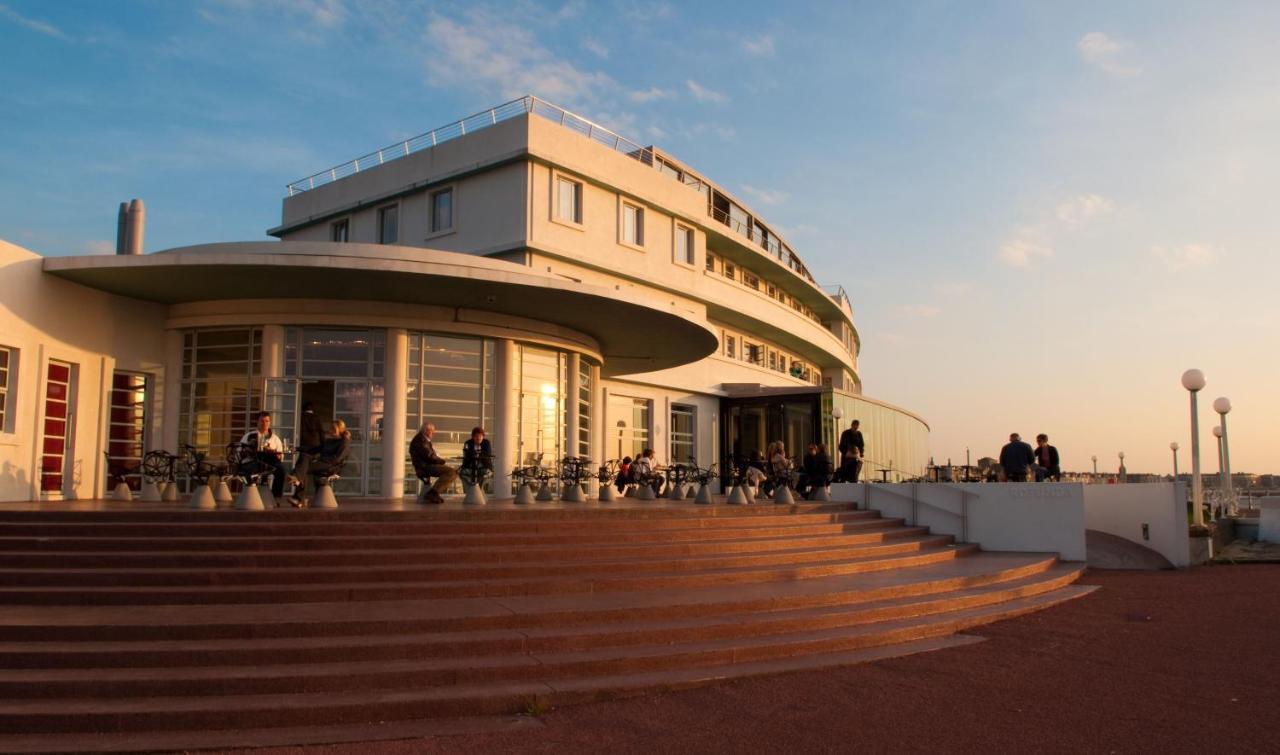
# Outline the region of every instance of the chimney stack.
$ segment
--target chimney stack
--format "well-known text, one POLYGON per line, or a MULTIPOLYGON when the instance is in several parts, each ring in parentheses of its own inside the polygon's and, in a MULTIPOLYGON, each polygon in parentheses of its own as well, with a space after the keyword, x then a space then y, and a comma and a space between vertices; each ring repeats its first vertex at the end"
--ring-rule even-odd
POLYGON ((145 230, 145 208, 142 200, 136 198, 126 203, 122 202, 119 209, 118 220, 116 255, 142 255, 145 230))

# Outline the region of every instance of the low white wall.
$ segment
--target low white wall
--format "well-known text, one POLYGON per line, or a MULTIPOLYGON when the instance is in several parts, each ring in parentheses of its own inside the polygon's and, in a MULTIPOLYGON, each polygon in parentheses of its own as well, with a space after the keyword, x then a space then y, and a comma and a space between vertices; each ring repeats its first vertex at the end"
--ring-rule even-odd
POLYGON ((860 507, 878 510, 886 517, 904 518, 907 522, 929 527, 934 533, 954 535, 958 540, 974 543, 989 551, 1054 552, 1066 561, 1086 560, 1084 486, 1076 483, 941 484, 937 483, 852 484, 832 484, 832 500, 856 502, 860 507), (967 507, 967 527, 962 522, 962 506, 967 507))
POLYGON ((1169 560, 1175 567, 1184 568, 1191 565, 1186 506, 1186 483, 1143 483, 1110 485, 1083 485, 1086 527, 1121 537, 1156 551, 1169 560))

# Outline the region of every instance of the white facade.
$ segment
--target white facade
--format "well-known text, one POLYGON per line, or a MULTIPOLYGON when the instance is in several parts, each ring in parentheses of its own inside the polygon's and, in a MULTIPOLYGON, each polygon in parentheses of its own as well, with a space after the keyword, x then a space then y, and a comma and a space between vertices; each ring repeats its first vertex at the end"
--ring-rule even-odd
POLYGON ((892 469, 890 479, 922 474, 928 457, 928 425, 910 413, 863 396, 857 373, 858 338, 848 299, 817 287, 792 249, 743 204, 659 151, 625 149, 598 126, 586 133, 551 119, 540 101, 524 100, 525 109, 435 144, 379 153, 372 165, 342 167, 292 186, 274 242, 207 245, 147 255, 45 259, 8 245, 0 248, 8 274, 0 282, 0 346, 17 352, 0 447, 0 500, 38 498, 45 403, 39 384, 51 358, 76 365, 75 461, 61 495, 101 495, 109 421, 86 427, 88 414, 112 413, 107 382, 117 369, 147 375, 145 447, 172 450, 187 442, 213 455, 263 407, 289 432, 301 402, 311 399, 357 428, 360 454, 346 492, 382 496, 405 490, 404 449, 417 422, 435 420, 451 449, 475 423, 489 429, 502 472, 542 452, 544 463, 567 454, 607 460, 652 446, 661 461, 723 462, 726 453, 786 434, 793 455, 808 441, 834 443, 831 406, 846 407, 844 424, 862 412, 868 459, 892 469), (748 438, 725 412, 745 405, 762 418, 748 438))

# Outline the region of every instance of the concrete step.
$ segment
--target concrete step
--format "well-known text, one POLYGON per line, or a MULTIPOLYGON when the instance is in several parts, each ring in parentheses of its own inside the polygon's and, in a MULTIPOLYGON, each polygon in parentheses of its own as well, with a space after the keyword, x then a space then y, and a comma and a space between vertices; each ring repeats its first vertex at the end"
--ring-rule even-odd
POLYGON ((530 554, 519 552, 510 554, 511 560, 496 564, 406 564, 396 559, 370 566, 254 566, 219 568, 168 567, 160 568, 11 568, 0 571, 0 590, 6 587, 80 587, 286 585, 346 584, 350 583, 494 580, 573 575, 589 579, 596 575, 692 572, 739 567, 821 563, 927 550, 951 544, 953 537, 916 534, 868 543, 840 543, 819 547, 806 547, 756 553, 712 553, 678 557, 662 555, 603 560, 576 560, 555 552, 543 554, 539 560, 529 560, 530 554))
MULTIPOLYGON (((663 590, 685 587, 746 584, 791 579, 802 579, 908 567, 953 560, 957 555, 977 551, 974 545, 949 545, 942 547, 932 547, 887 554, 801 564, 784 563, 772 566, 748 566, 708 568, 695 572, 668 571, 645 574, 592 572, 579 569, 567 575, 479 579, 361 582, 353 581, 328 584, 255 584, 188 586, 87 586, 83 585, 61 586, 0 586, 0 605, 122 605, 358 601, 373 600, 603 592, 626 590, 663 590)), ((15 579, 12 569, 4 574, 6 579, 15 579)))
POLYGON ((0 666, 18 665, 24 651, 72 652, 83 642, 106 643, 100 664, 111 665, 131 648, 182 649, 189 643, 211 641, 229 646, 248 640, 268 639, 287 643, 292 639, 428 633, 469 633, 503 629, 546 629, 777 611, 808 608, 858 605, 873 601, 943 593, 1031 577, 1059 567, 1052 554, 970 553, 963 558, 907 568, 735 585, 730 591, 716 584, 658 591, 630 591, 436 599, 407 599, 397 596, 383 601, 339 602, 119 606, 111 605, 8 606, 0 615, 0 666))
POLYGON ((857 625, 987 605, 1059 589, 1077 579, 1083 568, 1078 564, 1061 564, 1028 576, 962 589, 861 602, 752 612, 730 612, 700 616, 583 625, 375 635, 148 642, 50 642, 0 645, 0 697, 82 696, 87 694, 136 695, 178 694, 164 684, 193 679, 214 681, 180 694, 246 694, 262 684, 275 685, 271 691, 286 691, 287 686, 331 672, 333 689, 366 673, 374 675, 401 673, 395 662, 440 659, 448 664, 418 668, 440 674, 452 668, 449 663, 469 664, 484 656, 536 655, 550 654, 646 645, 663 646, 709 640, 773 635, 857 625), (335 660, 369 665, 331 669, 335 660))
POLYGON ((1088 589, 1069 586, 1046 593, 946 613, 864 625, 780 635, 690 643, 669 647, 644 646, 628 652, 597 650, 547 656, 534 665, 555 667, 557 674, 534 682, 500 679, 470 681, 484 669, 454 669, 461 683, 426 688, 409 678, 409 686, 363 690, 268 694, 30 699, 0 699, 0 731, 7 733, 149 731, 184 729, 223 729, 247 726, 292 726, 422 718, 425 711, 432 716, 510 712, 534 696, 558 704, 615 697, 650 690, 696 685, 720 679, 835 664, 839 653, 937 637, 1038 609, 1084 594, 1088 589))

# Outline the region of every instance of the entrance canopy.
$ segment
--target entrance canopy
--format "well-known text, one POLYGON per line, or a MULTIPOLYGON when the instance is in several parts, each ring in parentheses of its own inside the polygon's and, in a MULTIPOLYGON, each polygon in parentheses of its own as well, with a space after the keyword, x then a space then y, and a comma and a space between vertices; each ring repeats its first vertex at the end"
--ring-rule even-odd
POLYGON ((717 337, 706 325, 705 312, 679 307, 669 301, 644 299, 629 292, 590 285, 536 271, 513 263, 464 254, 386 245, 318 242, 238 242, 191 246, 140 256, 93 256, 45 258, 44 272, 96 289, 141 300, 167 304, 236 299, 332 299, 338 312, 344 299, 442 306, 514 316, 560 326, 589 336, 599 343, 605 376, 662 370, 696 361, 716 350, 717 337))

